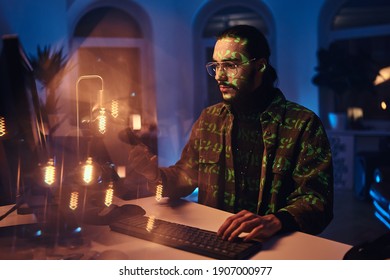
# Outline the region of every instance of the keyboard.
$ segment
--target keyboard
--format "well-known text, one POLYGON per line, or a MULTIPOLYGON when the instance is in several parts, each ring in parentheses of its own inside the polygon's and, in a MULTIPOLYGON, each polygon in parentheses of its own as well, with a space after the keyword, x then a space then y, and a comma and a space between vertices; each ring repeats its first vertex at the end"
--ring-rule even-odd
POLYGON ((113 231, 164 245, 182 250, 216 259, 247 259, 254 254, 260 251, 262 247, 262 243, 258 241, 243 241, 240 237, 233 241, 226 241, 217 236, 216 232, 206 230, 181 224, 170 222, 163 220, 139 215, 122 219, 110 224, 110 229, 113 231))

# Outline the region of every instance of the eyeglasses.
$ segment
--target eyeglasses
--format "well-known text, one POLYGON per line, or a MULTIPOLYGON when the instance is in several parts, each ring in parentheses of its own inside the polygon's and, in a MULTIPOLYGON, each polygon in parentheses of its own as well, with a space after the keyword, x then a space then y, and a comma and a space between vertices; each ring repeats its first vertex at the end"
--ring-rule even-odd
POLYGON ((223 61, 225 62, 208 62, 206 65, 206 69, 209 75, 213 77, 217 76, 216 75, 217 70, 219 71, 223 71, 227 74, 233 75, 237 74, 239 66, 249 63, 256 60, 258 58, 253 58, 253 59, 243 62, 223 61))

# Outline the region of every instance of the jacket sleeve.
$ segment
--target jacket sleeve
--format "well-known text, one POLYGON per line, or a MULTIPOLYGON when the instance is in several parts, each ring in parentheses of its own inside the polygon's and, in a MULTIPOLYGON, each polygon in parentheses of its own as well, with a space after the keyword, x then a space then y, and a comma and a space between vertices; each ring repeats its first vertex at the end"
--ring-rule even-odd
POLYGON ((184 197, 192 193, 197 188, 198 184, 199 147, 198 138, 199 140, 199 118, 193 126, 190 137, 183 150, 180 159, 172 166, 159 168, 163 185, 163 196, 174 198, 184 197))
POLYGON ((314 115, 310 120, 300 136, 297 140, 297 160, 292 172, 292 178, 295 185, 294 189, 287 198, 287 206, 278 211, 288 211, 293 217, 301 231, 312 234, 317 234, 321 233, 333 218, 333 169, 331 151, 330 145, 325 131, 319 118, 314 115))

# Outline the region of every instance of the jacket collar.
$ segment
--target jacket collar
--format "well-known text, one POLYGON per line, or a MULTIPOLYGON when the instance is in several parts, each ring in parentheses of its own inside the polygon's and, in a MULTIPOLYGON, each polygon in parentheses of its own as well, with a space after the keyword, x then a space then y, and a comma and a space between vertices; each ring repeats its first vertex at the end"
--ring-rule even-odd
POLYGON ((283 119, 286 112, 286 99, 282 92, 278 89, 276 87, 271 94, 274 94, 274 97, 268 108, 263 112, 261 119, 262 121, 269 118, 270 121, 271 119, 271 122, 276 122, 280 124, 283 122, 283 119))
MULTIPOLYGON (((271 122, 276 122, 280 124, 283 122, 283 116, 285 115, 286 109, 286 99, 284 95, 278 88, 274 88, 269 94, 273 94, 274 96, 270 104, 266 110, 262 113, 261 120, 263 121, 267 120, 271 120, 271 122)), ((230 104, 227 104, 223 102, 221 102, 219 108, 219 115, 221 115, 227 113, 232 113, 232 109, 230 104)))

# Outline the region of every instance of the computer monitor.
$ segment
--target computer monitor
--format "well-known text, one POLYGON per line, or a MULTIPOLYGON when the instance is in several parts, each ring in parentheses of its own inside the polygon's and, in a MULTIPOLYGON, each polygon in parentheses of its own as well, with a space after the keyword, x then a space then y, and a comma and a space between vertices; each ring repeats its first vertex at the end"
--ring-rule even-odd
POLYGON ((2 39, 3 44, 0 56, 0 126, 0 205, 15 204, 18 197, 31 190, 34 180, 31 179, 40 161, 40 157, 44 157, 45 143, 42 118, 40 114, 40 107, 38 93, 32 68, 17 35, 5 35, 2 39))

